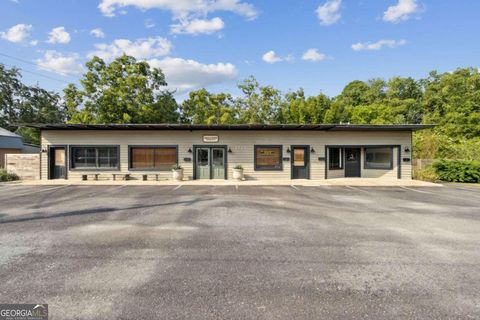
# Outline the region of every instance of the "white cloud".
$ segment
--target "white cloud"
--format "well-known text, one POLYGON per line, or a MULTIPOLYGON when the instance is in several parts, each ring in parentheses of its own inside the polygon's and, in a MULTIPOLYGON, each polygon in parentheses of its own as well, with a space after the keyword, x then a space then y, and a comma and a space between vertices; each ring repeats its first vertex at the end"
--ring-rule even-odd
POLYGON ((388 9, 384 12, 383 19, 384 21, 389 22, 396 23, 402 21, 408 20, 410 17, 410 15, 416 13, 420 11, 420 9, 418 5, 417 0, 398 0, 398 3, 396 5, 388 7, 388 9))
POLYGON ((289 61, 293 60, 293 56, 291 55, 290 55, 283 57, 278 56, 273 50, 271 50, 262 55, 262 60, 265 62, 271 64, 284 61, 289 61))
POLYGON ((95 28, 90 31, 90 35, 91 33, 94 37, 99 38, 103 38, 105 37, 105 33, 103 32, 101 28, 95 28))
POLYGON ((168 57, 163 59, 153 59, 148 61, 152 67, 159 68, 164 72, 170 89, 176 89, 178 93, 183 93, 195 89, 200 88, 234 79, 237 75, 238 71, 234 65, 229 63, 203 64, 194 60, 168 57))
POLYGON ((309 49, 302 55, 302 59, 308 61, 312 61, 314 62, 326 60, 328 57, 328 56, 322 53, 318 52, 318 49, 312 48, 310 49, 309 49))
POLYGON ((59 27, 53 28, 49 34, 49 38, 47 42, 52 44, 59 43, 64 44, 69 43, 71 39, 70 34, 66 31, 64 27, 62 26, 63 27, 59 27))
POLYGON ((316 11, 318 19, 320 20, 320 24, 325 25, 331 25, 336 23, 341 17, 340 8, 341 8, 342 0, 328 0, 328 1, 318 7, 316 11))
POLYGON ((144 24, 145 28, 149 29, 155 27, 155 24, 153 20, 152 19, 148 19, 146 20, 145 20, 144 24))
POLYGON ((166 10, 171 12, 177 18, 181 17, 185 18, 192 15, 206 15, 209 13, 216 11, 224 11, 233 12, 251 19, 255 18, 259 14, 253 5, 239 0, 102 0, 98 7, 103 14, 107 16, 114 16, 117 9, 129 6, 134 6, 141 10, 156 9, 166 10))
POLYGON ((33 29, 32 25, 26 24, 18 24, 14 26, 13 26, 5 32, 0 32, 0 36, 1 38, 11 42, 18 43, 24 41, 30 35, 30 31, 33 29))
POLYGON ((144 38, 133 41, 126 39, 119 39, 115 40, 110 44, 96 44, 95 46, 96 50, 88 54, 89 57, 97 56, 107 61, 111 61, 116 57, 120 56, 125 53, 138 59, 148 59, 156 57, 168 55, 173 47, 170 41, 161 37, 155 37, 151 38, 144 38))
POLYGON ((78 62, 79 54, 68 54, 68 55, 58 52, 54 50, 50 50, 44 53, 43 58, 36 60, 37 65, 39 69, 45 70, 63 75, 75 75, 80 74, 83 70, 82 65, 78 62))
POLYGON ((224 23, 221 18, 216 17, 210 20, 206 19, 197 19, 182 21, 178 24, 171 25, 171 32, 175 34, 191 34, 195 35, 202 34, 211 34, 216 32, 224 28, 224 23))
POLYGON ((28 43, 32 46, 34 46, 38 45, 38 40, 33 40, 28 43))
POLYGON ((365 51, 380 50, 385 47, 391 48, 395 48, 399 46, 405 45, 407 43, 406 40, 379 40, 378 42, 372 43, 368 42, 364 43, 358 43, 354 44, 351 46, 354 51, 365 51))

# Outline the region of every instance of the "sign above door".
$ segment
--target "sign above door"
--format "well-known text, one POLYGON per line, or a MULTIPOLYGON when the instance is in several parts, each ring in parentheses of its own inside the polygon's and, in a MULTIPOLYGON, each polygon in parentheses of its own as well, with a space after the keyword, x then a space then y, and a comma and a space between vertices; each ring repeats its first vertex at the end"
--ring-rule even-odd
POLYGON ((203 138, 203 142, 206 143, 217 143, 219 140, 219 136, 217 135, 204 135, 203 138))

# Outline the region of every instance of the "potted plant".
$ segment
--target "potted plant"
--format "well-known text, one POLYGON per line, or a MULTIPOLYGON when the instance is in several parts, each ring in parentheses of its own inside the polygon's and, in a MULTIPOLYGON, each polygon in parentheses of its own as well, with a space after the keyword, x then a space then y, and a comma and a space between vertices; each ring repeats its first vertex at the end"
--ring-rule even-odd
POLYGON ((240 165, 235 165, 233 168, 233 179, 239 181, 243 180, 243 167, 240 165))
POLYGON ((183 179, 183 167, 178 164, 174 164, 172 167, 173 177, 174 180, 178 181, 182 181, 183 179))

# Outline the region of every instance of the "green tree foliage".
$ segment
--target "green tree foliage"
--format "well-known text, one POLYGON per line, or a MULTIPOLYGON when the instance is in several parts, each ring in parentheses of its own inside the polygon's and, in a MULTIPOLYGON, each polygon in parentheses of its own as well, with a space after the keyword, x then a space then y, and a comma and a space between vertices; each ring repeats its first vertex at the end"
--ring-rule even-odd
POLYGON ((280 91, 270 86, 261 86, 253 76, 245 80, 238 85, 243 94, 243 96, 236 99, 236 106, 240 111, 240 123, 259 124, 271 124, 277 122, 279 109, 281 104, 281 95, 280 91))
POLYGON ((196 124, 230 124, 238 122, 239 114, 231 95, 222 93, 218 94, 209 93, 206 89, 200 89, 189 93, 189 98, 182 103, 182 113, 183 119, 181 121, 196 124))
POLYGON ((278 123, 294 123, 303 124, 322 123, 326 112, 330 107, 331 101, 326 95, 322 94, 306 98, 303 89, 300 89, 296 91, 287 93, 281 103, 281 106, 278 113, 278 123))
POLYGON ((117 58, 109 64, 105 63, 101 58, 93 57, 86 65, 88 70, 81 81, 81 90, 71 83, 64 91, 66 104, 71 123, 170 123, 178 121, 177 104, 171 92, 164 89, 167 85, 164 75, 160 69, 150 67, 147 62, 139 61, 132 57, 124 55, 117 58))
POLYGON ((424 113, 424 122, 437 124, 436 132, 455 138, 474 138, 480 136, 480 73, 478 69, 470 68, 460 69, 450 73, 439 74, 435 72, 430 73, 430 77, 425 82, 425 91, 423 99, 424 113))
POLYGON ((28 86, 22 83, 20 70, 15 68, 10 69, 6 69, 4 65, 0 64, 0 127, 2 127, 15 132, 23 137, 24 142, 29 143, 39 144, 39 134, 38 130, 23 128, 19 128, 17 124, 52 123, 63 123, 65 120, 65 110, 60 96, 56 93, 48 91, 37 86, 28 86))

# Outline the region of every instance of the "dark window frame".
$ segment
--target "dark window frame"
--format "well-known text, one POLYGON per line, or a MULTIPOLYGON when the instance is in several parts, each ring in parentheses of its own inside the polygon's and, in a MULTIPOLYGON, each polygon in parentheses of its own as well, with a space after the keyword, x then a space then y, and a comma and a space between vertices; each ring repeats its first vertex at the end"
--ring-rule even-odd
POLYGON ((156 168, 133 168, 132 163, 132 149, 139 148, 153 148, 151 149, 160 148, 175 148, 176 150, 176 164, 180 163, 179 162, 179 150, 178 145, 128 145, 128 170, 131 171, 150 171, 155 172, 153 171, 162 172, 166 172, 171 170, 171 168, 166 169, 156 168))
POLYGON ((265 145, 255 144, 254 147, 254 171, 283 171, 283 145, 265 145), (280 162, 280 168, 270 167, 266 167, 264 166, 258 167, 256 159, 257 159, 257 149, 259 148, 280 148, 279 158, 280 162))
MULTIPOLYGON (((120 149, 120 145, 69 145, 69 168, 72 171, 120 171, 121 166, 120 149), (82 167, 78 168, 74 167, 74 155, 73 148, 116 148, 117 159, 118 159, 116 167, 82 167)), ((98 152, 96 152, 96 160, 98 166, 98 152)))
POLYGON ((344 148, 342 147, 330 147, 326 150, 328 150, 328 170, 332 171, 339 170, 344 170, 344 148), (340 165, 337 167, 332 167, 331 162, 331 153, 332 149, 338 149, 339 151, 339 159, 340 165))
POLYGON ((390 146, 368 146, 363 148, 364 158, 364 164, 363 169, 372 170, 392 170, 393 168, 393 153, 394 147, 390 146), (384 148, 389 148, 390 150, 390 156, 389 167, 381 168, 374 168, 367 165, 367 149, 386 149, 384 148))
MULTIPOLYGON (((341 145, 343 144, 334 144, 330 145, 326 144, 324 148, 325 159, 327 159, 327 152, 328 148, 334 147, 345 148, 356 148, 361 147, 359 148, 378 147, 386 147, 397 148, 397 179, 401 179, 402 177, 402 165, 401 161, 402 151, 402 145, 396 144, 375 145, 365 144, 361 144, 355 145, 347 144, 341 145)), ((325 179, 328 179, 328 164, 325 164, 324 169, 325 179)), ((410 144, 411 147, 413 145, 411 144, 410 144)), ((367 170, 371 170, 373 169, 369 169, 367 170)), ((411 142, 412 143, 412 139, 411 142)))

